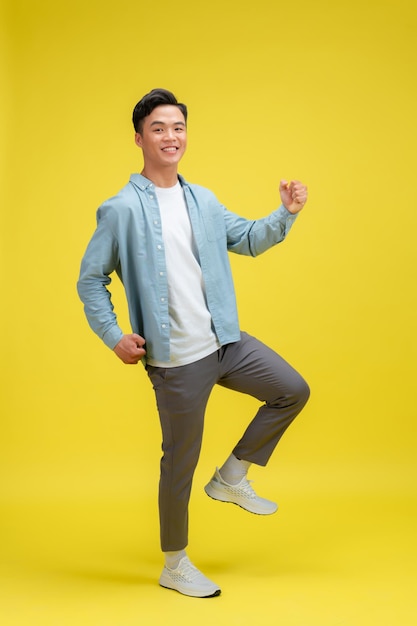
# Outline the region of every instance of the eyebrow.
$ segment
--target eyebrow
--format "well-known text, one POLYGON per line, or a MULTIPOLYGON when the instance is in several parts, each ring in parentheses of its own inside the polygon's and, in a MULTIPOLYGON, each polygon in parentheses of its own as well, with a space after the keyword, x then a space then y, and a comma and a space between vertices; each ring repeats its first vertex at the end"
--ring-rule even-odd
MULTIPOLYGON (((161 121, 153 121, 151 124, 151 126, 158 125, 166 125, 166 123, 161 121)), ((180 125, 185 127, 185 123, 181 121, 178 121, 173 123, 174 126, 180 125)))

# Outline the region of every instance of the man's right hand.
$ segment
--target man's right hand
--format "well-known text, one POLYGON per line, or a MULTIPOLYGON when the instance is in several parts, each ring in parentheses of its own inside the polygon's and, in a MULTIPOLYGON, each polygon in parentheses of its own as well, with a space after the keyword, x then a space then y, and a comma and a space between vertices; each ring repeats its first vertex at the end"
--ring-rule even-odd
POLYGON ((145 343, 145 339, 139 335, 134 333, 135 334, 124 335, 118 344, 113 349, 117 356, 126 364, 137 364, 146 353, 145 349, 143 347, 145 343))

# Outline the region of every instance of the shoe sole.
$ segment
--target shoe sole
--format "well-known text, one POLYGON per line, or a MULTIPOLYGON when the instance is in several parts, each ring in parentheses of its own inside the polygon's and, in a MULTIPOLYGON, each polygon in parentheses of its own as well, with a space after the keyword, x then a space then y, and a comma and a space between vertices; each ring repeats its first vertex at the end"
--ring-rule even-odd
POLYGON ((163 588, 178 592, 184 595, 191 597, 202 598, 209 598, 216 597, 220 596, 221 592, 221 589, 216 589, 213 593, 209 594, 204 593, 206 592, 200 592, 204 595, 200 595, 198 592, 194 593, 190 593, 184 589, 178 588, 171 586, 169 586, 160 582, 159 581, 159 585, 163 588))
POLYGON ((220 502, 233 504, 238 506, 244 510, 253 514, 262 516, 275 514, 278 509, 278 505, 274 510, 268 511, 261 511, 250 508, 246 505, 240 503, 231 499, 223 493, 218 493, 209 483, 204 489, 206 494, 212 499, 220 502))

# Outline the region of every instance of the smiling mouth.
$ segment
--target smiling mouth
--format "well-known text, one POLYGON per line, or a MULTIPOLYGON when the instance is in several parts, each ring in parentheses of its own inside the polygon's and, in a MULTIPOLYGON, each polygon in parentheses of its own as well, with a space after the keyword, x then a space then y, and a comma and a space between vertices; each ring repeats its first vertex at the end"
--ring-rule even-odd
POLYGON ((172 153, 176 152, 178 149, 178 148, 174 146, 170 146, 168 147, 162 148, 162 151, 172 153))

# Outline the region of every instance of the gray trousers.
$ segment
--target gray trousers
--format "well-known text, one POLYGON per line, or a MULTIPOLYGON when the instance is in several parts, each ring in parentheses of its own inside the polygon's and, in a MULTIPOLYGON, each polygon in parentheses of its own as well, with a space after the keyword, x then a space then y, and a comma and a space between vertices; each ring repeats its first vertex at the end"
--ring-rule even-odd
POLYGON ((159 497, 160 529, 162 551, 176 551, 185 548, 188 542, 188 507, 193 477, 201 448, 205 410, 211 391, 215 384, 251 395, 263 403, 232 452, 236 457, 262 466, 266 465, 282 435, 307 402, 309 395, 309 388, 303 378, 275 352, 253 337, 243 332, 240 341, 224 346, 209 356, 191 364, 172 368, 160 368, 147 365, 147 371, 155 392, 162 431, 162 452, 159 497))

